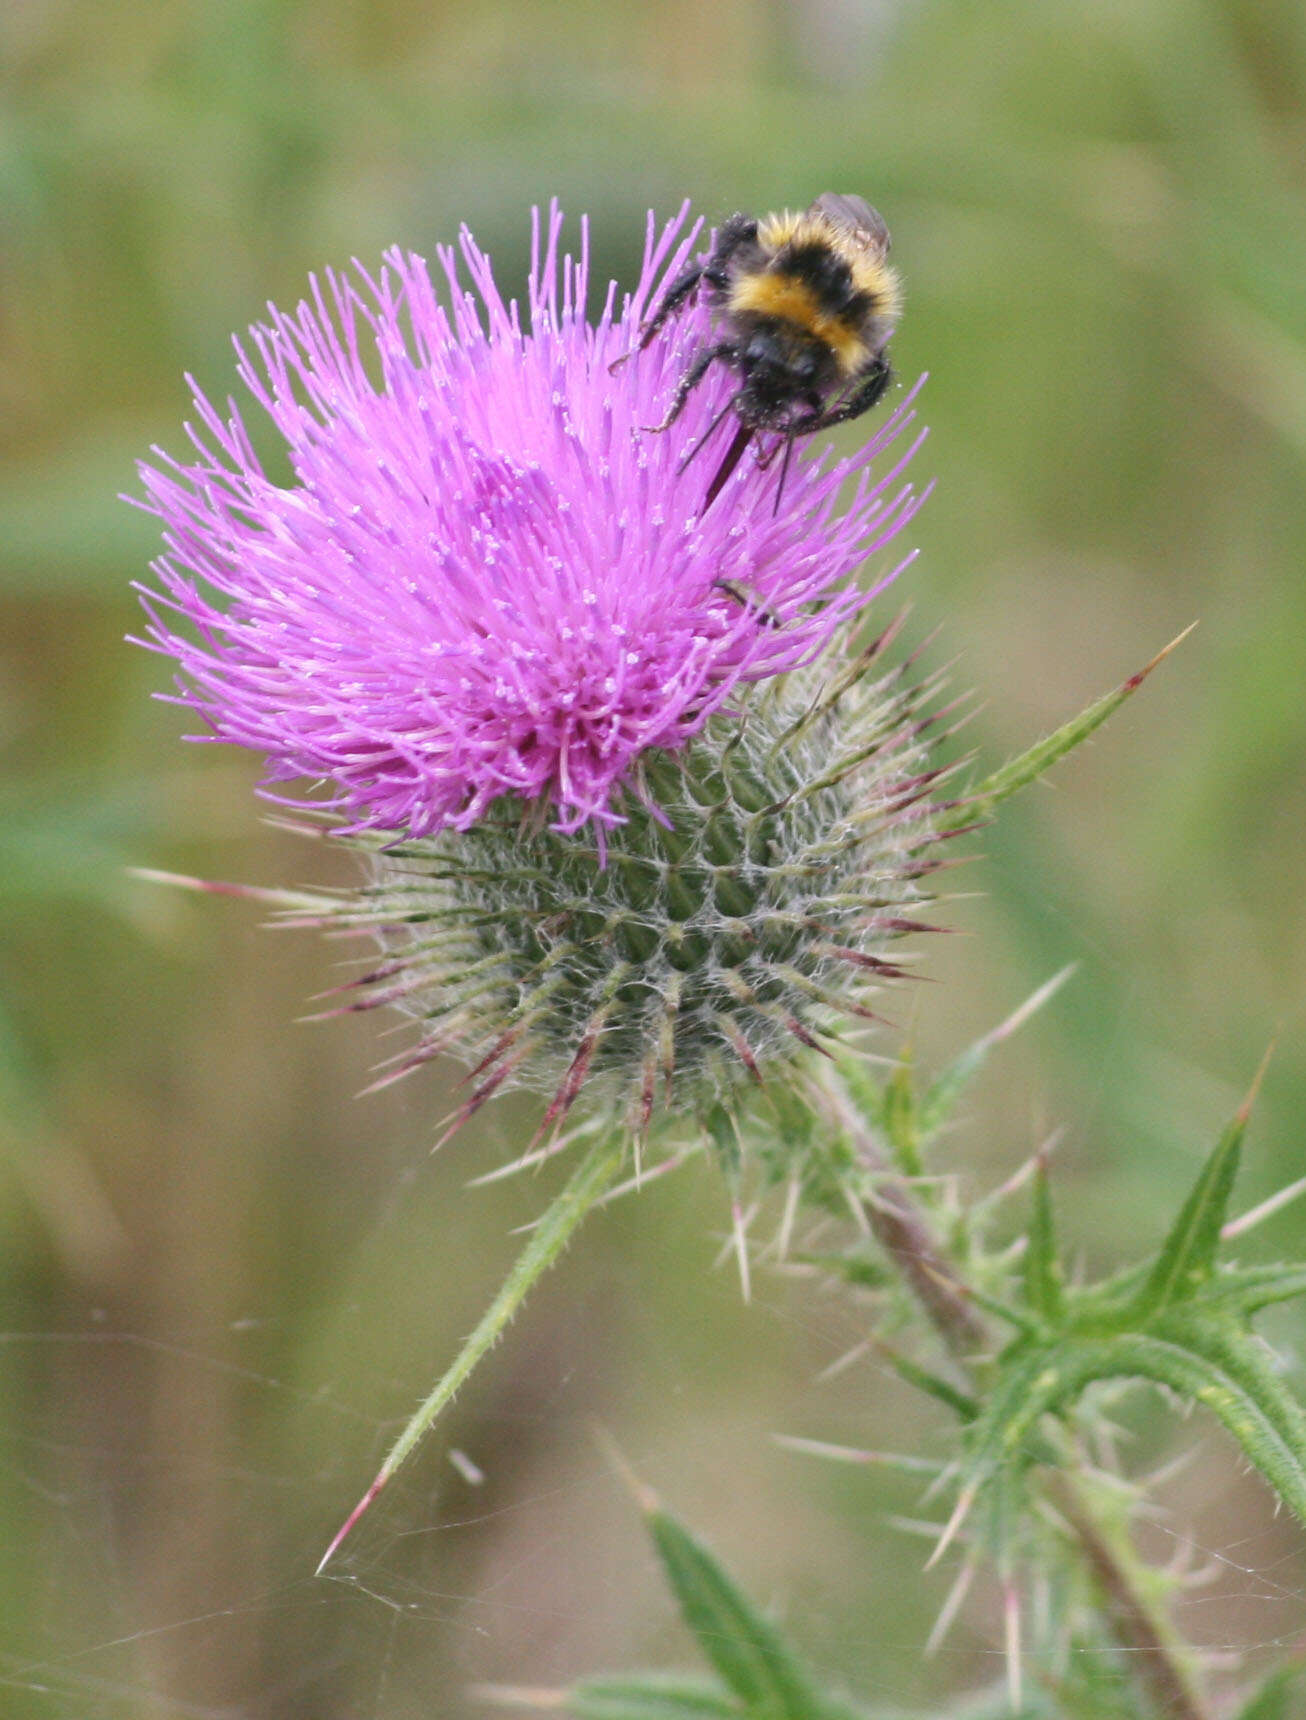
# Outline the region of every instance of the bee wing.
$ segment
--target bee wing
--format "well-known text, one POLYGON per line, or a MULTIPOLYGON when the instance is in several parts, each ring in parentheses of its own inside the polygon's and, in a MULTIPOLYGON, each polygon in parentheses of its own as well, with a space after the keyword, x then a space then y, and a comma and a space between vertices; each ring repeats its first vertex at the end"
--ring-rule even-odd
POLYGON ((889 253, 890 237, 886 223, 880 214, 861 197, 827 192, 818 197, 812 206, 812 212, 818 213, 881 259, 889 253))

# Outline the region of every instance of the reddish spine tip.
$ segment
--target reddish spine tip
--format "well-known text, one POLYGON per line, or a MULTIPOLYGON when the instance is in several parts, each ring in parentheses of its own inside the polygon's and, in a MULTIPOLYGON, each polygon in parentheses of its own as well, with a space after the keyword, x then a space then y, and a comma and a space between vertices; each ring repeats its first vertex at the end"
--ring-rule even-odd
POLYGON ((321 1575, 356 1524, 365 1513, 385 1486, 389 1478, 388 1473, 383 1469, 377 1476, 367 1491, 349 1515, 330 1543, 316 1569, 315 1575, 321 1575))

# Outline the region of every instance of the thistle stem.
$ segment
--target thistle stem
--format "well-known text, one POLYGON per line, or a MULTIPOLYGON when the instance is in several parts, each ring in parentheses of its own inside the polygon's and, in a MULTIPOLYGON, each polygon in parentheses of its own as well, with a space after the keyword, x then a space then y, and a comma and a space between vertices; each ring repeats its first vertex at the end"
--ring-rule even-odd
POLYGON ((963 1366, 988 1346, 989 1336, 959 1276, 941 1252, 929 1225, 914 1203, 899 1174, 868 1128, 842 1083, 831 1073, 826 1073, 825 1090, 861 1164, 878 1179, 874 1198, 863 1203, 863 1212, 873 1235, 888 1254, 954 1357, 963 1366))
POLYGON ((1181 1650, 1163 1617, 1150 1605, 1129 1568, 1127 1560, 1096 1521, 1082 1489, 1064 1472, 1049 1472, 1044 1481, 1044 1491, 1075 1535, 1088 1566, 1101 1592, 1116 1640, 1130 1656, 1138 1678, 1163 1720, 1211 1720, 1211 1714, 1184 1667, 1181 1650))
MULTIPOLYGON (((849 1093, 832 1070, 824 1073, 823 1092, 860 1163, 878 1179, 874 1198, 863 1203, 866 1220, 969 1384, 976 1358, 993 1353, 996 1345, 960 1273, 946 1255, 911 1190, 867 1126, 849 1093)), ((1085 1561, 1103 1597, 1111 1629, 1161 1720, 1211 1720, 1211 1713, 1185 1666, 1182 1646, 1144 1596, 1120 1551, 1095 1519, 1089 1500, 1066 1472, 1049 1471, 1045 1481, 1047 1495, 1076 1538, 1085 1561)))

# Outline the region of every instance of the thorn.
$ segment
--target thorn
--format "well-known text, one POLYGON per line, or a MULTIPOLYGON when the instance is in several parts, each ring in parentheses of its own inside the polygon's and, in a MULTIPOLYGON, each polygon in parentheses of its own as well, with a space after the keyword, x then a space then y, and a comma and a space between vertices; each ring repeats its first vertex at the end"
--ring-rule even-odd
POLYGON ((746 1305, 751 1301, 751 1283, 746 1231, 747 1221, 737 1199, 732 1201, 732 1213, 734 1244, 738 1263, 740 1278, 742 1299, 746 1305))
POLYGON ((860 968, 868 970, 885 980, 928 980, 928 976, 911 973, 899 965, 885 961, 880 957, 845 946, 829 943, 817 945, 817 953, 829 956, 860 968))
POLYGON ((365 1513, 385 1486, 389 1478, 389 1472, 383 1468, 335 1535, 315 1570, 315 1576, 321 1575, 353 1528, 365 1513))
POLYGON ((867 1201, 863 1202, 852 1188, 844 1186, 843 1193, 854 1222, 862 1239, 869 1239, 873 1231, 866 1208, 873 1204, 884 1210, 884 1203, 876 1200, 874 1190, 870 1191, 867 1201))
POLYGON ((1005 1628, 1005 1653, 1009 1698, 1013 1711, 1018 1713, 1023 1705, 1021 1649, 1021 1600, 1019 1590, 1011 1578, 1003 1581, 1003 1593, 1005 1628))
POLYGON ((788 1182, 780 1226, 776 1238, 775 1245, 778 1259, 782 1262, 787 1259, 801 1194, 801 1184, 799 1178, 794 1175, 788 1182))
POLYGON ((644 1060, 639 1108, 639 1122, 635 1131, 636 1141, 636 1162, 638 1167, 641 1146, 648 1133, 655 1102, 657 1071, 657 1065, 655 1053, 651 1049, 644 1060))
POLYGON ((468 1693, 475 1700, 497 1706, 559 1711, 566 1709, 569 1698, 568 1691, 541 1687, 527 1687, 486 1684, 470 1686, 468 1693))
POLYGON ((1040 987, 1005 1020, 981 1039, 978 1043, 986 1048, 1004 1041, 1021 1028, 1077 971, 1079 962, 1071 962, 1064 967, 1040 987))
POLYGON ((1059 1126, 1051 1132, 1035 1151, 987 1198, 995 1204, 1017 1192, 1038 1172, 1046 1172, 1054 1153, 1064 1139, 1066 1132, 1065 1126, 1059 1126))
MULTIPOLYGON (((961 935, 959 929, 930 923, 908 917, 894 916, 881 917, 877 916, 867 923, 867 931, 885 931, 904 934, 915 933, 936 933, 952 935, 961 935)), ((929 862, 931 869, 944 863, 929 862)))
POLYGON ((1225 1224, 1221 1231, 1221 1239, 1227 1241, 1242 1235, 1273 1215, 1306 1192, 1306 1177, 1302 1177, 1269 1197, 1245 1213, 1225 1224))
POLYGON ((478 1063, 459 1079, 457 1086, 463 1087, 474 1081, 511 1048, 522 1032, 521 1026, 515 1026, 504 1031, 478 1063))
POLYGON ((726 1017, 718 1016, 717 1025, 726 1037, 739 1060, 743 1065, 752 1081, 760 1087, 765 1085, 763 1077, 752 1049, 743 1033, 726 1017))
POLYGON ((679 1012, 680 994, 679 975, 672 977, 666 996, 666 1002, 659 1029, 659 1053, 664 1083, 664 1101, 669 1107, 674 1095, 674 1075, 676 1059, 675 1038, 675 1024, 679 1012))
POLYGON ((834 1378, 872 1351, 874 1347, 870 1339, 864 1339, 817 1374, 815 1380, 817 1384, 823 1384, 834 1378))
POLYGON ((938 833, 937 840, 944 841, 966 836, 987 828, 991 820, 986 817, 977 819, 967 824, 952 826, 938 833))
POLYGON ((895 1513, 886 1515, 881 1519, 885 1524, 901 1533, 921 1538, 935 1539, 939 1532, 939 1526, 937 1522, 922 1518, 915 1518, 895 1513))
POLYGON ((978 1483, 972 1482, 960 1493, 956 1506, 924 1568, 930 1570, 938 1563, 961 1529, 978 1496, 978 1483))
MULTIPOLYGON (((197 892, 236 897, 278 905, 303 905, 305 898, 288 892, 242 884, 210 880, 149 868, 127 867, 127 875, 143 881, 168 885, 197 892)), ((324 904, 319 900, 316 905, 320 907, 324 904)))
POLYGON ((793 1015, 785 1015, 784 1024, 789 1033, 807 1047, 832 1060, 834 1054, 826 1047, 820 1044, 810 1031, 793 1015))
POLYGON ((931 1658, 942 1645, 966 1598, 974 1577, 976 1566, 973 1560, 968 1559, 963 1565, 941 1608, 927 1639, 923 1652, 926 1658, 931 1658))
POLYGON ((600 1452, 629 1491, 641 1512, 648 1517, 661 1510, 661 1502, 656 1492, 640 1479, 622 1452, 614 1437, 602 1423, 596 1420, 590 1423, 590 1432, 600 1452))
MULTIPOLYGON (((443 1147, 492 1096, 507 1079, 522 1057, 520 1053, 517 1059, 504 1062, 477 1088, 449 1120, 431 1148, 433 1153, 443 1147)), ((536 1136, 537 1141, 542 1130, 536 1136)))
POLYGON ((1254 1077, 1248 1092, 1234 1119, 1240 1125, 1245 1125, 1257 1100, 1261 1086, 1271 1060, 1277 1048, 1277 1039, 1270 1042, 1254 1077))
MULTIPOLYGON (((353 998, 349 1001, 330 1008, 303 1014, 296 1018, 298 1024, 323 1022, 394 1005, 400 1002, 403 998, 423 989, 426 983, 422 978, 411 978, 401 985, 392 987, 384 992, 375 992, 353 998)), ((349 988, 341 987, 334 992, 321 995, 336 995, 349 988)))
POLYGON ((403 972, 407 964, 401 960, 396 960, 351 979, 312 995, 309 1001, 320 1001, 356 990, 372 986, 384 980, 392 979, 403 972))
POLYGON ((650 1183, 680 1168, 692 1155, 691 1149, 674 1154, 651 1168, 645 1170, 610 1189, 594 1203, 595 1210, 631 1193, 639 1191, 650 1183))
POLYGON ((524 1170, 541 1165, 549 1158, 565 1150, 591 1130, 592 1125, 588 1123, 568 1132, 557 1135, 547 1146, 525 1153, 519 1157, 467 1181, 464 1186, 470 1189, 484 1186, 503 1180, 524 1170))
POLYGON ((605 1012, 601 1011, 592 1017, 573 1060, 548 1106, 544 1116, 531 1141, 528 1150, 534 1150, 544 1139, 555 1124, 559 1125, 566 1119, 582 1087, 599 1040, 605 1012))
POLYGON ((1195 620, 1184 629, 1168 644, 1161 649, 1142 669, 1131 676, 1123 683, 1123 691, 1133 692, 1195 629, 1200 623, 1195 620))
POLYGON ((888 650, 905 626, 912 612, 912 605, 906 604, 885 628, 862 652, 852 665, 857 669, 859 678, 860 673, 888 650))
POLYGON ((932 1459, 847 1447, 818 1440, 781 1434, 772 1434, 772 1442, 785 1449, 834 1461, 866 1466, 881 1466, 934 1475, 940 1466, 932 1459))
POLYGON ((445 1051, 449 1042, 443 1039, 430 1045, 417 1048, 395 1067, 389 1068, 358 1091, 356 1097, 361 1098, 376 1094, 412 1074, 426 1063, 445 1051))

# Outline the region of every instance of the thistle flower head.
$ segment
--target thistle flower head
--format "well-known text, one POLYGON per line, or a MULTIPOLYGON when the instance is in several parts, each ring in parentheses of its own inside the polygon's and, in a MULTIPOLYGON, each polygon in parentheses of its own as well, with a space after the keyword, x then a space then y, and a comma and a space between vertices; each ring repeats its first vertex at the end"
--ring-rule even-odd
POLYGON ((468 234, 438 257, 450 302, 442 303, 420 258, 392 251, 378 277, 326 275, 292 316, 275 311, 237 350, 240 377, 287 444, 290 479, 270 476, 234 403, 224 416, 197 391, 193 458, 142 467, 150 505, 166 526, 146 643, 179 663, 178 698, 203 716, 214 736, 264 753, 269 785, 312 778, 330 831, 369 854, 369 881, 297 915, 375 936, 385 957, 349 984, 347 1008, 395 1004, 418 1024, 398 1073, 448 1049, 474 1066, 464 1115, 507 1084, 551 1091, 546 1123, 562 1119, 583 1089, 642 1135, 659 1103, 702 1111, 814 1044, 845 1015, 865 1014, 866 984, 895 972, 880 952, 906 926, 932 829, 921 689, 852 652, 845 635, 869 597, 852 575, 910 519, 920 499, 903 477, 911 397, 846 461, 804 444, 785 482, 778 462, 744 458, 710 508, 703 506, 714 454, 690 458, 728 415, 735 379, 714 366, 670 432, 650 431, 709 332, 707 312, 691 307, 642 351, 639 326, 699 239, 684 212, 659 232, 650 222, 640 283, 619 309, 611 286, 594 323, 586 319, 587 262, 562 255, 557 210, 537 226, 525 311, 500 297, 487 258, 468 234))
POLYGON ((148 506, 164 522, 166 553, 153 565, 160 589, 143 589, 148 643, 180 664, 177 698, 201 715, 213 736, 263 753, 268 787, 308 778, 350 827, 419 837, 476 826, 501 797, 543 803, 558 830, 613 824, 636 761, 651 749, 680 751, 748 685, 812 661, 866 600, 850 576, 910 518, 920 498, 899 478, 903 459, 872 477, 871 465, 911 418, 905 405, 849 460, 799 459, 785 484, 747 459, 710 510, 702 506, 714 452, 684 464, 728 402, 734 382, 719 366, 695 392, 672 434, 652 432, 684 367, 707 335, 707 311, 690 307, 667 335, 612 373, 610 363, 634 352, 640 322, 699 238, 684 212, 659 232, 650 221, 640 282, 619 308, 613 286, 589 322, 585 229, 578 260, 561 254, 559 212, 536 224, 525 310, 500 295, 487 257, 468 233, 437 255, 450 303, 443 304, 420 257, 392 250, 378 275, 326 273, 292 315, 276 310, 237 347, 239 377, 286 444, 289 481, 264 467, 238 404, 221 411, 196 388, 191 456, 142 466, 148 506), (852 503, 836 515, 836 497, 851 478, 852 503))

